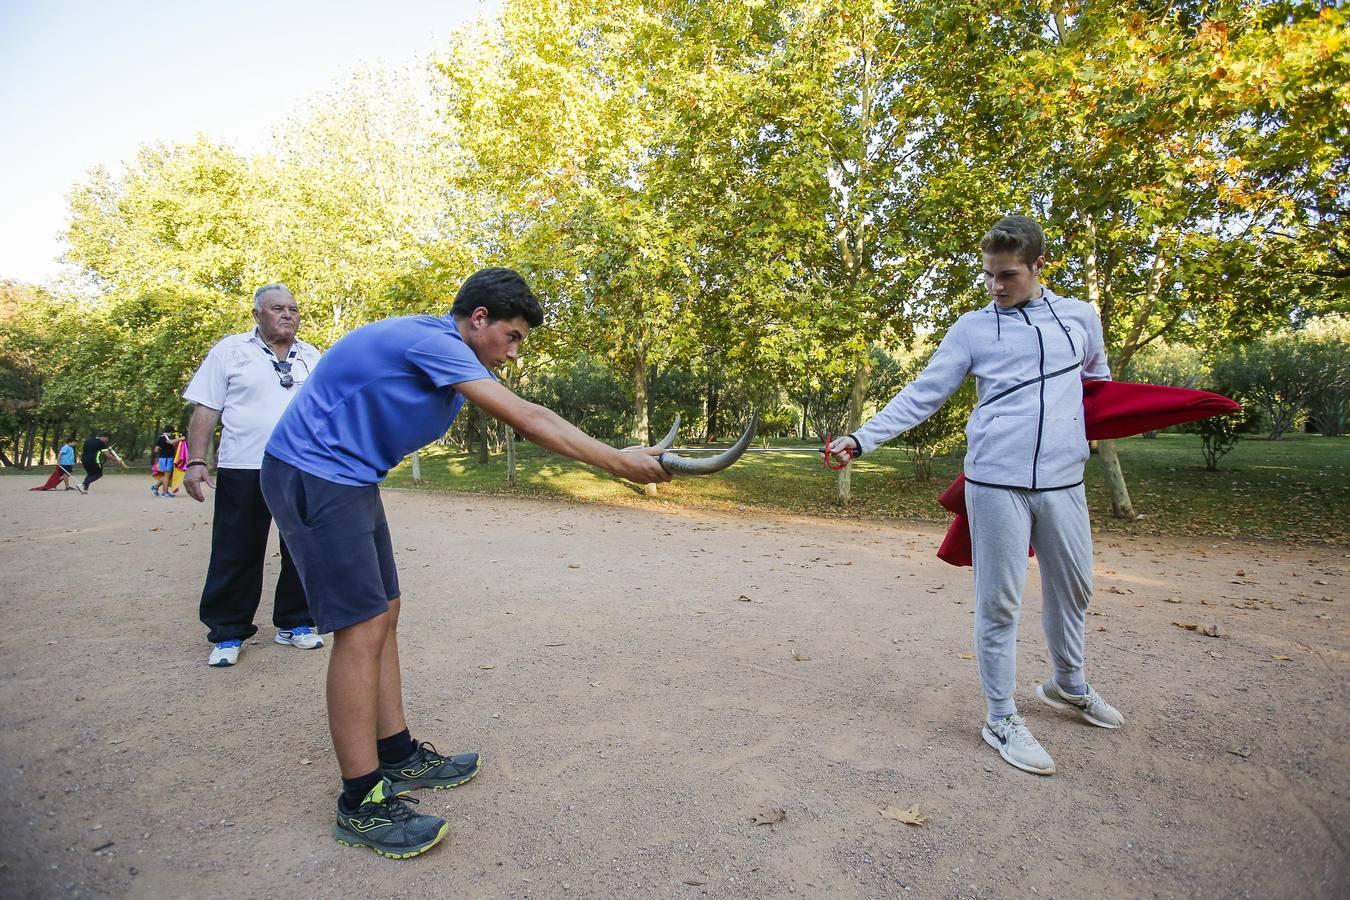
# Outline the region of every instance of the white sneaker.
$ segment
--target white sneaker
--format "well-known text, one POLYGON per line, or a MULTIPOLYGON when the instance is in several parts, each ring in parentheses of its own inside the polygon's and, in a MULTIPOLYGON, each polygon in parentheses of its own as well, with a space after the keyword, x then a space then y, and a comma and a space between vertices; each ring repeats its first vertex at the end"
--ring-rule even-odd
POLYGON ((1082 720, 1099 727, 1113 729, 1121 727, 1124 723, 1122 715, 1101 697, 1089 683, 1086 695, 1075 695, 1062 690, 1052 678, 1039 685, 1036 691, 1038 697, 1046 704, 1057 709, 1074 711, 1082 720))
POLYGON ((228 667, 237 664, 243 642, 239 640, 227 640, 216 644, 208 659, 208 665, 215 667, 228 667))
POLYGON ((1042 775, 1053 775, 1056 770, 1052 759, 1030 732, 1022 716, 1014 714, 992 723, 986 721, 982 730, 982 736, 989 745, 997 750, 1005 761, 1022 770, 1042 775))
POLYGON ((300 626, 294 629, 278 631, 274 639, 277 644, 289 645, 301 649, 314 649, 323 647, 323 642, 320 636, 307 626, 300 626))

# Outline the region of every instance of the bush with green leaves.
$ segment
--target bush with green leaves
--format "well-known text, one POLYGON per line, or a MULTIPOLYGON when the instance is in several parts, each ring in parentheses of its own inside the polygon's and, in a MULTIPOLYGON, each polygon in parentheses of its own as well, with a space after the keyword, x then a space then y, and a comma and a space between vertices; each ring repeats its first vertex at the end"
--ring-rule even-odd
POLYGON ((1215 362, 1212 369, 1213 382, 1225 393, 1264 412, 1270 423, 1270 440, 1279 440, 1295 423, 1297 419, 1317 405, 1332 407, 1338 402, 1342 407, 1350 390, 1350 343, 1340 330, 1330 326, 1278 332, 1235 350, 1215 362))
POLYGON ((1182 432, 1200 435, 1201 441, 1201 451, 1207 471, 1217 471, 1219 460, 1233 450, 1244 435, 1256 430, 1258 420, 1255 414, 1244 409, 1234 414, 1215 416, 1186 424, 1180 427, 1182 432))

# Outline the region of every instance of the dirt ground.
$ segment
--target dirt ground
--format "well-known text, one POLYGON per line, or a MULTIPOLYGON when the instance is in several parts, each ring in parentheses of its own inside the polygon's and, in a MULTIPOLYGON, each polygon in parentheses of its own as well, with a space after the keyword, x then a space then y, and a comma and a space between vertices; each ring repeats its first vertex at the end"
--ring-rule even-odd
POLYGON ((723 515, 386 492, 405 597, 401 634, 408 712, 414 735, 444 750, 481 750, 481 776, 454 792, 418 792, 422 810, 446 817, 452 835, 427 855, 401 863, 337 845, 331 837, 337 781, 321 697, 327 650, 302 652, 273 643, 269 598, 237 668, 211 670, 196 607, 208 553, 211 505, 153 499, 144 478, 110 474, 88 495, 27 492, 40 478, 0 477, 0 896, 9 897, 1164 897, 1345 897, 1350 890, 1350 562, 1345 547, 1098 537, 1096 596, 1089 621, 1089 678, 1128 718, 1121 731, 1098 730, 1039 704, 1033 688, 1048 672, 1034 562, 1021 639, 1018 701, 1060 771, 1046 779, 1012 769, 981 741, 969 574, 933 557, 941 530, 932 526, 771 516, 752 510, 723 515), (926 823, 913 827, 880 815, 917 806, 926 823), (782 809, 777 825, 751 821, 782 809))

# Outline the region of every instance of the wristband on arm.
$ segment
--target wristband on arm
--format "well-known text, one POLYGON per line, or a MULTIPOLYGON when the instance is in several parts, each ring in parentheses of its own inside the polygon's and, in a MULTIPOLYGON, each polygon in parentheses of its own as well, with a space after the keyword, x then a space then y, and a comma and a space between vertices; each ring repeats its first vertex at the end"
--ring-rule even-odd
POLYGON ((209 467, 207 461, 202 459, 191 459, 185 464, 185 469, 195 467, 193 466, 209 467))
POLYGON ((852 457, 857 458, 864 454, 863 453, 860 440, 855 435, 851 433, 845 436, 854 441, 855 447, 852 457))

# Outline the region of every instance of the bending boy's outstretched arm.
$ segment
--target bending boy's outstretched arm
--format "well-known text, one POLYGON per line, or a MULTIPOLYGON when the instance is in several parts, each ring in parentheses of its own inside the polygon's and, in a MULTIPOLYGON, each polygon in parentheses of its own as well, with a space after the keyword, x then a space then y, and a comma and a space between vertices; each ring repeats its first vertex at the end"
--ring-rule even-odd
POLYGON ((554 452, 601 468, 615 475, 637 483, 668 482, 671 477, 656 459, 662 451, 658 448, 635 448, 620 450, 592 438, 551 410, 522 399, 496 381, 488 378, 455 384, 455 389, 489 415, 508 424, 529 441, 554 452))

